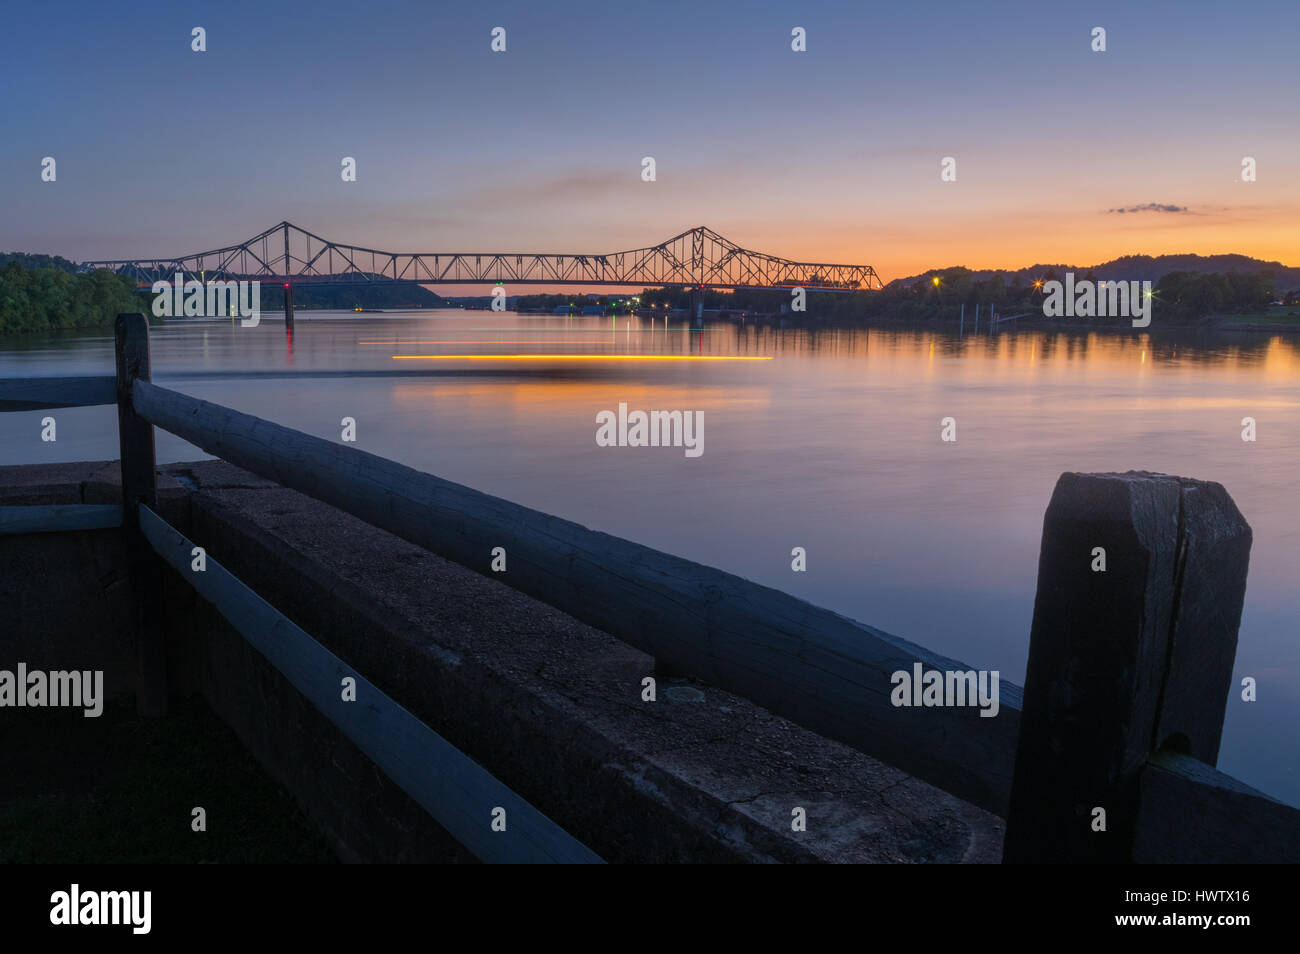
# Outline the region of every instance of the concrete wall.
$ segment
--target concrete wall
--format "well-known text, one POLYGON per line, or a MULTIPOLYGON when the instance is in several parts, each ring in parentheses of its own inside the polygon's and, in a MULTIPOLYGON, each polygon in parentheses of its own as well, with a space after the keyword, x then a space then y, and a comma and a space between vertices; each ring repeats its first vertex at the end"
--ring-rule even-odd
MULTIPOLYGON (((137 674, 132 602, 125 571, 124 554, 118 530, 0 536, 0 616, 3 620, 0 667, 12 671, 18 662, 26 663, 29 669, 54 670, 62 669, 103 670, 107 697, 135 694, 137 674)), ((102 479, 104 462, 0 468, 0 505, 86 504, 85 488, 102 479)))

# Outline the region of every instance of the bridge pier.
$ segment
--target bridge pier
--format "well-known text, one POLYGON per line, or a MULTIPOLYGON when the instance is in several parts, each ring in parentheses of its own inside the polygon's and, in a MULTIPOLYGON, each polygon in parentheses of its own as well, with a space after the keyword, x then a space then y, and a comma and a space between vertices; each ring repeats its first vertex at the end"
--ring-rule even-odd
POLYGON ((285 318, 286 330, 291 332, 294 327, 294 306, 293 289, 291 283, 285 283, 284 287, 285 309, 285 318))

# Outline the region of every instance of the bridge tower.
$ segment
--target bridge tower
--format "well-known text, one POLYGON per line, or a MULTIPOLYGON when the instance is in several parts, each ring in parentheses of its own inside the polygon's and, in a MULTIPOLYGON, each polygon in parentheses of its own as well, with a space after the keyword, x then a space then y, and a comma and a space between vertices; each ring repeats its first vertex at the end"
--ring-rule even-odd
POLYGON ((294 328, 294 305, 293 288, 291 283, 286 281, 284 284, 285 314, 286 332, 292 332, 294 328))
POLYGON ((292 332, 294 327, 294 309, 293 290, 290 275, 290 261, 289 228, 286 221, 283 225, 284 249, 284 273, 285 323, 287 332, 292 332))
POLYGON ((692 321, 699 321, 702 327, 704 299, 704 282, 707 264, 705 244, 707 240, 704 228, 698 227, 691 230, 692 240, 691 263, 690 274, 693 282, 690 295, 690 316, 692 321))

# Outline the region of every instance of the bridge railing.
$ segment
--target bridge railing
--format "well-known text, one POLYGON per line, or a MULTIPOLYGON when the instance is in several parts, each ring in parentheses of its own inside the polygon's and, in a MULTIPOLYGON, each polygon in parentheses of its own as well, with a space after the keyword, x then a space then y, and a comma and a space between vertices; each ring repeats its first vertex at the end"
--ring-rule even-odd
MULTIPOLYGON (((1002 681, 996 717, 975 705, 901 705, 899 675, 978 673, 972 667, 768 587, 458 485, 383 458, 160 387, 123 356, 148 338, 144 316, 119 316, 117 390, 124 434, 139 434, 135 420, 164 429, 233 464, 316 498, 455 562, 511 585, 650 654, 665 667, 746 697, 771 711, 875 757, 1008 819, 1004 861, 1300 861, 1300 812, 1215 770, 1246 579, 1251 532, 1222 486, 1156 474, 1062 475, 1045 519, 1026 691, 1002 681), (509 572, 491 573, 492 550, 501 546, 509 556, 509 572)), ((155 521, 147 488, 125 475, 153 467, 152 442, 123 438, 124 527, 129 534, 155 521)), ((6 385, 0 387, 0 410, 9 403, 6 385)), ((293 669, 292 654, 272 662, 293 669)))

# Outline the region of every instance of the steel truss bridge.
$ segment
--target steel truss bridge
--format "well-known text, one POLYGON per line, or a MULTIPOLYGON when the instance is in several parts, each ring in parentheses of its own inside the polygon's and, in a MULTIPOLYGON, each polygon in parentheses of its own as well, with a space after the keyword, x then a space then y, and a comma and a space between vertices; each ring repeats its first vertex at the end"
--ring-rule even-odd
POLYGON ((463 252, 433 253, 398 253, 335 243, 284 221, 246 241, 220 249, 172 258, 91 261, 82 263, 81 269, 108 268, 148 286, 157 281, 173 281, 178 272, 188 281, 251 281, 288 283, 296 286, 382 283, 575 285, 674 286, 700 289, 801 288, 811 291, 849 292, 883 287, 872 266, 799 262, 745 249, 705 227, 693 228, 651 247, 603 254, 503 253, 463 252))

